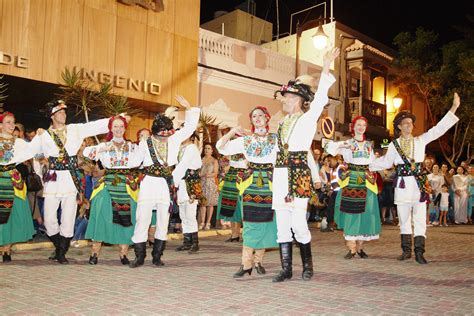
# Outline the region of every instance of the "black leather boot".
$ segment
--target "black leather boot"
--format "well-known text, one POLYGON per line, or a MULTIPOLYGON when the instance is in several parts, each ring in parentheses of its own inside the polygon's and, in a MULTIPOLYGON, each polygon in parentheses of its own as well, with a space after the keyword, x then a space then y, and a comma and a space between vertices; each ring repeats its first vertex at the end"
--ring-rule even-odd
POLYGON ((60 237, 59 233, 54 235, 53 235, 49 237, 53 244, 55 248, 54 252, 52 253, 48 259, 56 261, 58 259, 59 243, 60 237))
POLYGON ((282 267, 282 269, 277 276, 275 276, 272 280, 272 282, 281 282, 288 279, 288 280, 292 278, 292 242, 288 242, 284 243, 279 243, 280 249, 280 256, 282 267))
POLYGON ((163 266, 164 264, 165 263, 161 260, 161 256, 163 255, 164 248, 165 250, 166 241, 157 239, 155 239, 154 242, 152 254, 153 257, 152 262, 155 266, 163 266))
POLYGON ((66 259, 66 254, 68 251, 70 244, 70 240, 73 238, 68 238, 60 235, 59 238, 59 248, 57 252, 57 259, 58 263, 63 264, 68 264, 69 262, 67 258, 66 259))
POLYGON ((130 262, 129 267, 131 268, 135 268, 143 265, 146 255, 146 242, 141 242, 143 243, 135 243, 134 245, 134 249, 135 255, 136 257, 134 261, 130 262))
POLYGON ((183 233, 183 244, 175 249, 177 250, 175 251, 182 251, 189 250, 191 249, 192 239, 192 233, 183 233))
POLYGON ((401 261, 411 258, 412 238, 412 236, 407 234, 401 234, 401 247, 403 252, 402 253, 397 259, 401 261))
POLYGON ((3 263, 7 263, 12 261, 11 256, 11 254, 9 253, 4 252, 2 256, 2 261, 3 263))
POLYGON ((196 253, 199 249, 199 243, 198 236, 198 232, 193 232, 195 233, 191 233, 192 239, 191 237, 192 242, 191 247, 188 252, 190 254, 196 253))
POLYGON ((309 243, 303 244, 299 243, 302 262, 303 267, 302 278, 305 281, 309 281, 312 277, 314 273, 313 268, 312 256, 311 247, 311 242, 307 242, 309 243))
POLYGON ((415 260, 420 264, 426 264, 428 263, 426 259, 424 258, 425 246, 425 237, 423 236, 415 236, 414 239, 414 244, 415 260))
POLYGON ((96 253, 95 253, 91 256, 90 256, 89 260, 89 264, 92 265, 96 265, 98 262, 98 257, 96 253))

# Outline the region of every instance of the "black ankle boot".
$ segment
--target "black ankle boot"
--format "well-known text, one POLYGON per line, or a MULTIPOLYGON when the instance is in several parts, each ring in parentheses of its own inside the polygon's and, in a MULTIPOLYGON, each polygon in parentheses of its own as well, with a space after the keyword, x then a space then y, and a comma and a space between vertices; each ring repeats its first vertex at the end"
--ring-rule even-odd
POLYGON ((248 269, 244 269, 244 267, 242 264, 239 269, 236 273, 233 274, 233 278, 239 278, 243 277, 247 272, 250 277, 252 270, 252 268, 248 269))
POLYGON ((300 253, 303 267, 302 278, 305 281, 309 281, 312 277, 314 273, 313 266, 312 257, 311 246, 311 242, 309 242, 305 244, 299 244, 300 248, 300 253))
POLYGON ((352 259, 355 255, 357 253, 352 253, 349 249, 348 253, 344 256, 344 259, 348 260, 352 259))
POLYGON ((414 244, 415 260, 420 264, 426 264, 428 263, 424 257, 425 247, 425 237, 423 236, 415 236, 414 239, 414 244))
POLYGON ((56 261, 58 259, 59 245, 60 236, 59 233, 51 236, 49 236, 49 237, 53 244, 55 248, 55 251, 50 255, 51 256, 47 259, 56 261))
POLYGON ((401 247, 403 252, 402 253, 397 259, 401 261, 411 258, 412 238, 412 236, 408 234, 401 234, 401 247))
POLYGON ((232 237, 232 236, 228 239, 224 241, 227 242, 239 242, 240 238, 239 236, 235 237, 232 237))
POLYGON ((131 268, 135 268, 143 265, 144 264, 144 260, 146 256, 146 242, 141 242, 143 243, 135 243, 134 245, 134 249, 135 255, 136 257, 134 261, 130 262, 129 267, 131 268))
POLYGON ((188 252, 190 254, 196 253, 199 249, 199 245, 198 232, 193 232, 195 233, 191 233, 191 240, 192 242, 191 247, 188 252))
POLYGON ((66 254, 68 251, 70 244, 70 240, 73 238, 68 238, 60 235, 59 238, 59 248, 57 252, 57 259, 58 263, 63 264, 68 264, 69 262, 67 258, 66 259, 66 254))
POLYGON ((120 260, 122 265, 129 265, 130 263, 130 262, 126 255, 122 256, 124 257, 120 257, 120 260))
POLYGON ((163 266, 164 264, 165 263, 161 260, 161 256, 163 255, 164 248, 165 250, 166 241, 157 239, 155 239, 154 242, 152 254, 153 258, 152 263, 156 266, 163 266))
POLYGON ((266 271, 264 267, 259 263, 258 262, 255 266, 255 269, 259 275, 265 275, 266 273, 266 271))
POLYGON ((7 263, 12 261, 11 256, 11 254, 7 253, 3 253, 2 259, 3 263, 7 263))
POLYGON ((192 239, 192 234, 190 233, 183 233, 183 244, 175 249, 177 250, 175 251, 182 251, 189 250, 191 249, 192 239))
POLYGON ((369 258, 367 257, 369 256, 365 253, 363 249, 362 249, 356 253, 358 254, 360 258, 365 259, 369 258))
POLYGON ((292 242, 288 242, 284 243, 279 243, 280 249, 280 256, 282 267, 282 269, 277 276, 275 276, 272 280, 272 282, 281 282, 288 279, 288 280, 292 278, 292 242))
POLYGON ((98 257, 96 253, 95 253, 91 256, 90 256, 89 260, 89 264, 92 265, 96 265, 98 262, 98 257))

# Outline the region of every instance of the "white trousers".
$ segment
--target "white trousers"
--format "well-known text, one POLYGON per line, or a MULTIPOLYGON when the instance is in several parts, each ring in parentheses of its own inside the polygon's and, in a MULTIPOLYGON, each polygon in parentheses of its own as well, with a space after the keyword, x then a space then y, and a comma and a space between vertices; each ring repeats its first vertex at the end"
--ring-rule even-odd
POLYGON ((405 204, 397 204, 397 208, 400 226, 400 230, 401 234, 405 234, 412 235, 412 220, 413 218, 414 232, 414 236, 421 236, 426 237, 426 202, 421 203, 405 204))
POLYGON ((198 232, 198 225, 196 216, 197 214, 197 205, 198 203, 199 202, 195 201, 191 204, 187 202, 180 204, 179 205, 179 215, 181 219, 182 223, 182 229, 183 233, 191 233, 198 232))
POLYGON ((275 209, 276 216, 277 228, 277 243, 293 242, 292 234, 292 230, 296 240, 300 243, 305 244, 311 241, 311 236, 306 219, 306 209, 296 208, 298 209, 275 209))
POLYGON ((48 236, 59 234, 66 238, 73 237, 74 233, 74 229, 77 209, 77 204, 76 195, 71 195, 63 197, 46 196, 44 199, 44 224, 46 228, 48 236), (57 215, 59 206, 61 206, 61 225, 59 225, 57 215))
POLYGON ((136 222, 133 236, 132 237, 132 241, 135 243, 140 243, 148 241, 148 232, 152 217, 152 210, 156 208, 156 217, 157 219, 155 235, 154 234, 155 239, 163 240, 167 240, 168 227, 169 223, 169 205, 165 205, 161 203, 147 202, 138 202, 137 206, 136 215, 136 222))

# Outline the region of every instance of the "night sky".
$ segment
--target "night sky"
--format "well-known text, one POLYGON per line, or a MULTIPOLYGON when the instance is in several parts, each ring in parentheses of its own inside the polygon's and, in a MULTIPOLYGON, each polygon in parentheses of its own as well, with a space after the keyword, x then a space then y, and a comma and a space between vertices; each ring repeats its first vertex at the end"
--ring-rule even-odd
MULTIPOLYGON (((413 31, 420 26, 438 33, 440 45, 462 37, 461 33, 454 28, 455 25, 470 25, 465 15, 469 14, 474 15, 474 1, 446 1, 436 4, 437 1, 415 0, 392 0, 334 0, 334 16, 336 20, 389 46, 393 47, 393 38, 402 31, 413 31)), ((279 0, 280 24, 280 34, 284 33, 289 31, 290 14, 324 1, 306 0, 279 0)), ((211 20, 215 11, 220 10, 231 12, 238 5, 245 1, 241 0, 201 0, 201 23, 211 20)), ((276 32, 276 0, 256 0, 257 16, 273 23, 275 36, 276 32)), ((305 20, 317 18, 323 14, 323 6, 319 6, 313 10, 296 16, 302 24, 305 20)), ((329 0, 327 3, 329 16, 329 0)))

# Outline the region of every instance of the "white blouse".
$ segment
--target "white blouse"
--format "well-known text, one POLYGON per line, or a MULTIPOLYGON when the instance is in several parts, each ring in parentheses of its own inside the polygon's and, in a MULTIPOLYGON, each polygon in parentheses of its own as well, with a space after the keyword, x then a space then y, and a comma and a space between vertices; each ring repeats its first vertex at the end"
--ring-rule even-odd
POLYGON ((112 142, 110 141, 108 142, 100 143, 99 145, 86 147, 83 152, 83 155, 87 158, 97 161, 100 160, 104 168, 111 169, 121 169, 134 168, 139 167, 141 162, 138 153, 138 145, 134 144, 129 141, 124 141, 124 143, 118 146, 113 147, 109 150, 103 150, 110 146, 112 142))

